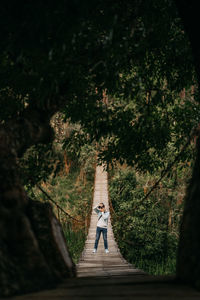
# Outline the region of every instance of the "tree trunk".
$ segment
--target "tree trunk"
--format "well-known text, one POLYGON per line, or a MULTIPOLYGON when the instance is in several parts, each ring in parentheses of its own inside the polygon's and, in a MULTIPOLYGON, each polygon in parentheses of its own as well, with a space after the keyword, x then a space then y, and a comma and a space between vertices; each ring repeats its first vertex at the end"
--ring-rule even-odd
POLYGON ((198 138, 197 143, 197 155, 190 184, 189 184, 185 199, 185 204, 183 216, 181 225, 180 230, 180 237, 178 254, 177 267, 177 275, 180 280, 190 283, 199 289, 200 289, 200 255, 199 257, 200 249, 200 138, 198 138))
MULTIPOLYGON (((186 193, 184 211, 180 231, 180 238, 177 263, 177 277, 183 281, 190 283, 200 289, 200 255, 199 257, 200 249, 200 142, 198 137, 197 146, 197 155, 191 180, 186 193)), ((198 1, 176 0, 176 3, 186 31, 188 34, 191 44, 194 60, 198 80, 198 84, 200 81, 200 47, 198 39, 200 24, 198 4, 198 1)))
POLYGON ((41 252, 45 255, 45 258, 48 263, 48 265, 54 274, 56 278, 61 279, 64 277, 72 277, 76 275, 75 263, 74 265, 68 251, 64 236, 61 225, 53 212, 52 207, 49 203, 42 203, 38 201, 34 201, 30 200, 27 209, 27 214, 31 223, 34 233, 37 238, 41 252))
POLYGON ((35 291, 43 288, 52 287, 63 277, 75 275, 74 266, 69 256, 61 230, 58 223, 52 213, 50 208, 42 207, 38 205, 31 207, 19 178, 17 163, 18 156, 23 154, 26 149, 35 143, 48 140, 51 135, 51 130, 46 119, 41 120, 37 118, 38 114, 33 115, 19 120, 10 122, 10 126, 6 128, 2 126, 0 128, 0 296, 9 296, 14 294, 35 291), (44 248, 43 237, 44 234, 49 242, 49 247, 44 248), (38 210, 38 216, 36 213, 36 207, 38 210))

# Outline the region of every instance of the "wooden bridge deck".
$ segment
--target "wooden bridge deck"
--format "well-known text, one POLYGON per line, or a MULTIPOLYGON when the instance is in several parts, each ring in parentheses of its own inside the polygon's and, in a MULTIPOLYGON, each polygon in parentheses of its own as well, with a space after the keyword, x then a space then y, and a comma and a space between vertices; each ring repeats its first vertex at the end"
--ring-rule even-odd
MULTIPOLYGON (((97 253, 93 254, 92 252, 94 244, 97 216, 93 213, 91 217, 91 222, 88 236, 82 256, 77 266, 77 278, 69 278, 55 289, 9 298, 15 300, 79 300, 83 299, 108 300, 114 299, 117 300, 121 299, 126 300, 132 299, 137 300, 194 300, 200 299, 200 293, 188 286, 178 283, 173 276, 150 276, 135 268, 123 259, 115 242, 110 222, 109 221, 108 239, 110 254, 105 254, 101 237, 97 253)), ((108 208, 107 178, 107 173, 103 172, 101 167, 97 167, 96 176, 96 181, 94 195, 94 201, 93 206, 103 201, 108 208)))
MULTIPOLYGON (((104 250, 103 240, 102 235, 100 239, 98 248, 97 253, 93 254, 92 251, 94 247, 94 243, 96 230, 97 219, 97 215, 93 210, 92 212, 90 226, 87 239, 85 245, 85 247, 80 260, 77 266, 77 273, 78 277, 101 276, 107 276, 135 274, 141 275, 145 273, 135 268, 124 259, 121 254, 115 241, 110 220, 109 217, 108 232, 108 244, 110 253, 106 254, 104 250)), ((109 209, 108 198, 108 191, 107 172, 103 171, 103 167, 97 166, 96 170, 95 183, 94 195, 93 200, 93 207, 97 205, 102 202, 104 203, 107 209, 109 209)))

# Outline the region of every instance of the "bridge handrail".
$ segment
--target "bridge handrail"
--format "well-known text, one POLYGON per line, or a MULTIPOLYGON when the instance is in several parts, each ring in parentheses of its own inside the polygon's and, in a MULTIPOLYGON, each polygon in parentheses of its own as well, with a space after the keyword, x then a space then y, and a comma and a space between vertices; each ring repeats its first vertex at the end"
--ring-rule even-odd
POLYGON ((68 213, 54 200, 50 197, 50 196, 40 185, 36 184, 37 188, 53 203, 57 208, 58 209, 62 211, 66 216, 72 219, 77 222, 81 223, 85 223, 85 221, 81 220, 79 220, 75 218, 68 213))

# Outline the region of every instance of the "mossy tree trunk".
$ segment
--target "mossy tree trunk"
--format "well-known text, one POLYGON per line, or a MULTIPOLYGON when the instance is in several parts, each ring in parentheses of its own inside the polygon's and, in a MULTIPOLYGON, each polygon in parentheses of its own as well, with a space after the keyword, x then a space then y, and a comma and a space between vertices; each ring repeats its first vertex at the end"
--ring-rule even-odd
POLYGON ((38 113, 33 111, 30 114, 27 109, 22 119, 13 121, 6 127, 2 125, 0 128, 0 226, 0 296, 5 296, 37 290, 46 287, 51 287, 62 278, 68 276, 74 276, 75 269, 67 251, 60 227, 50 208, 45 207, 38 205, 31 207, 25 191, 20 181, 17 164, 18 157, 23 154, 25 150, 32 145, 39 142, 46 142, 53 136, 52 131, 48 123, 48 118, 40 118, 38 113), (44 248, 44 241, 49 240, 49 247, 44 248))

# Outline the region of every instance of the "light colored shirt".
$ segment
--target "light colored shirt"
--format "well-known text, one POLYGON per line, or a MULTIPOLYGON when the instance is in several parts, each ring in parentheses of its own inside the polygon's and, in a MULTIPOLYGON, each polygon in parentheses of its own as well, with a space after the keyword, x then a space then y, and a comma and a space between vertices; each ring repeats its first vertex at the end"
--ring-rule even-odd
POLYGON ((102 212, 97 208, 99 206, 94 207, 93 210, 97 213, 98 217, 97 226, 103 228, 107 228, 108 226, 108 220, 110 213, 108 211, 104 212, 102 212))

